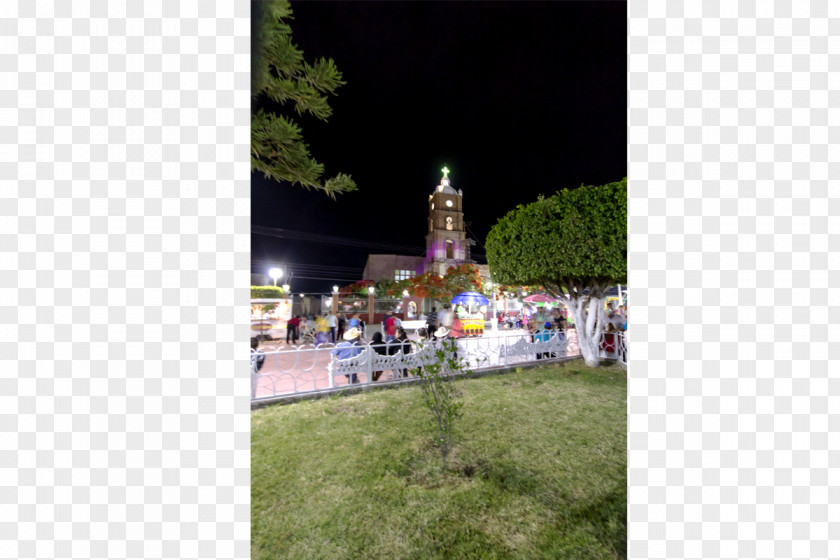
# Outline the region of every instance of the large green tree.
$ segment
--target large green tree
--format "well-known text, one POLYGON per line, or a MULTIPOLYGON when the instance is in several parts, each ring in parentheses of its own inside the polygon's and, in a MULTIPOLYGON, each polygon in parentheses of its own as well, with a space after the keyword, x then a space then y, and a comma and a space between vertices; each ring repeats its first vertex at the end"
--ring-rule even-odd
POLYGON ((588 365, 598 365, 598 343, 605 326, 604 295, 612 285, 626 282, 627 268, 627 178, 601 186, 583 186, 574 190, 563 190, 548 198, 541 197, 534 203, 518 206, 499 221, 488 234, 486 245, 487 260, 494 280, 505 284, 540 285, 548 293, 568 306, 574 318, 582 355, 588 365))
POLYGON ((308 114, 326 122, 333 112, 328 103, 328 95, 335 95, 336 90, 345 83, 333 60, 321 58, 311 64, 304 60, 302 51, 293 44, 289 22, 293 17, 288 0, 265 0, 252 3, 254 21, 252 63, 252 113, 251 148, 252 169, 261 172, 268 178, 322 191, 334 199, 336 194, 357 190, 356 184, 349 175, 341 173, 323 181, 324 166, 313 159, 303 138, 301 127, 293 118, 308 114))

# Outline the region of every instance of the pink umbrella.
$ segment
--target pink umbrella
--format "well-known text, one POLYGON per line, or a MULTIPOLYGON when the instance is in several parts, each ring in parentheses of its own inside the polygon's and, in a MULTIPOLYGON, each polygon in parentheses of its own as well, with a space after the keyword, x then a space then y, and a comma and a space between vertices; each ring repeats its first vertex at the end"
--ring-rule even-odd
POLYGON ((523 301, 531 303, 556 303, 556 300, 547 295, 541 294, 535 294, 525 297, 523 301))

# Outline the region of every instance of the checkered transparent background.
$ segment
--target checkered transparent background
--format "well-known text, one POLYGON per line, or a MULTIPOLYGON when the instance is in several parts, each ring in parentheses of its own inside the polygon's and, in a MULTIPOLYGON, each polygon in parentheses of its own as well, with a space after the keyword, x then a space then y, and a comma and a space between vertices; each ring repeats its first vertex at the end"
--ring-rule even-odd
POLYGON ((827 1, 659 2, 629 3, 629 121, 631 344, 629 415, 629 557, 639 558, 840 558, 840 491, 838 330, 832 325, 829 287, 840 287, 840 195, 837 190, 840 177, 840 2, 827 1))
POLYGON ((249 554, 249 381, 239 373, 248 348, 249 207, 250 3, 230 0, 55 1, 9 0, 0 5, 0 361, 0 558, 247 558, 249 554))
MULTIPOLYGON (((249 431, 248 382, 235 359, 247 351, 249 75, 249 2, 227 1, 58 2, 4 1, 0 17, 0 558, 247 558, 249 553, 249 431)), ((629 408, 629 557, 634 558, 838 558, 838 505, 838 405, 837 360, 829 361, 829 342, 838 336, 829 324, 829 286, 840 286, 838 259, 840 200, 832 190, 840 177, 840 87, 840 4, 829 2, 637 2, 629 2, 629 142, 632 354, 629 408)))

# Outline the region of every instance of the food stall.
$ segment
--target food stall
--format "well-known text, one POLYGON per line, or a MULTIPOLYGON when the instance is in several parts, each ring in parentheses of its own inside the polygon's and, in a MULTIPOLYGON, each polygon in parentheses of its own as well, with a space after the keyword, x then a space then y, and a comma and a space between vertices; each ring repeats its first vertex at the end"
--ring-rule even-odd
POLYGON ((463 292, 452 299, 451 303, 456 306, 456 314, 458 317, 460 325, 460 333, 464 336, 480 336, 484 335, 485 317, 483 313, 472 313, 472 306, 488 306, 489 300, 481 294, 476 292, 463 292), (466 310, 463 306, 467 306, 466 310))
POLYGON ((483 314, 478 313, 474 314, 464 313, 458 315, 461 325, 461 331, 464 336, 482 336, 484 333, 485 320, 483 314))

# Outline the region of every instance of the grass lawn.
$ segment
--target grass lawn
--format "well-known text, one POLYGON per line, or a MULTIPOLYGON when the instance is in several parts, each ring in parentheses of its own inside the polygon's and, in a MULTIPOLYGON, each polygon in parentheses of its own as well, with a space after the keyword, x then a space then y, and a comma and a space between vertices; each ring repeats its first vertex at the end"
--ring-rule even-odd
POLYGON ((626 558, 626 374, 619 366, 588 368, 580 362, 456 382, 461 393, 463 417, 457 420, 446 472, 441 471, 440 451, 432 445, 432 413, 424 406, 418 386, 269 407, 252 412, 252 558, 368 559, 626 558))

